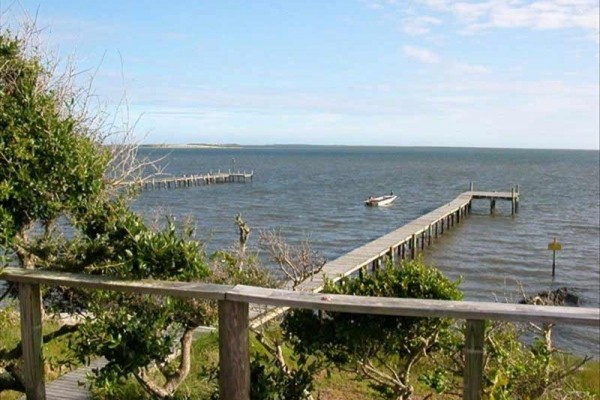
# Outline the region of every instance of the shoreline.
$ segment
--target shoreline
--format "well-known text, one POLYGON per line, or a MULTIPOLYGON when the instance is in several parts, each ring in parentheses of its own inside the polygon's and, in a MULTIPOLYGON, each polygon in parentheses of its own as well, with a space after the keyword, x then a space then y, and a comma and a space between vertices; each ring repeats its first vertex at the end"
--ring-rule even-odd
POLYGON ((150 148, 173 149, 239 149, 243 147, 241 145, 233 144, 142 144, 138 146, 141 148, 150 148))
POLYGON ((353 145, 331 144, 248 144, 226 143, 222 144, 210 143, 170 144, 166 143, 160 144, 151 143, 147 144, 139 144, 139 148, 178 149, 224 149, 265 148, 302 149, 335 148, 372 148, 395 149, 437 150, 471 150, 476 151, 503 150, 526 151, 573 151, 600 152, 600 149, 557 148, 523 148, 501 147, 482 147, 460 146, 412 146, 390 145, 353 145))

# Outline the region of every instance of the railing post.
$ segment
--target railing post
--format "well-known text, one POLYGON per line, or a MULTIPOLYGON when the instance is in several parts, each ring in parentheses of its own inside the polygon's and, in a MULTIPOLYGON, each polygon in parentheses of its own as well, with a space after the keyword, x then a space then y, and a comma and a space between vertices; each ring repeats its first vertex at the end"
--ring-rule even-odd
POLYGON ((484 320, 466 320, 465 343, 465 352, 464 385, 463 400, 480 400, 482 396, 483 364, 483 357, 485 322, 484 320))
POLYGON ((236 302, 223 300, 218 302, 219 322, 219 360, 220 364, 219 383, 220 400, 249 400, 250 390, 249 329, 249 303, 236 302))
POLYGON ((21 329, 21 335, 23 362, 23 373, 26 396, 27 400, 46 400, 46 395, 44 381, 44 370, 42 350, 42 315, 40 285, 34 284, 25 284, 21 283, 19 286, 19 294, 21 329))

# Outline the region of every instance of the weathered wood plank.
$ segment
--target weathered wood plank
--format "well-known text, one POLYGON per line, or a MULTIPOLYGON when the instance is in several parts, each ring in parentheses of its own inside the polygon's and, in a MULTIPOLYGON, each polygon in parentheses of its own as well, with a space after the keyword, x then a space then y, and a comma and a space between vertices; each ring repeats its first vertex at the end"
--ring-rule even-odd
POLYGON ((249 345, 249 335, 248 328, 249 324, 248 303, 237 302, 225 300, 218 302, 219 314, 219 363, 220 367, 219 376, 220 398, 224 400, 249 400, 250 394, 250 368, 249 345))
POLYGON ((24 385, 27 400, 46 400, 46 395, 44 381, 44 369, 42 349, 42 340, 41 293, 39 284, 33 284, 19 283, 19 294, 22 348, 24 385))
MULTIPOLYGON (((84 384, 87 382, 87 374, 92 372, 93 369, 103 367, 107 362, 105 358, 100 358, 93 361, 89 365, 70 372, 60 377, 53 381, 46 384, 46 400, 88 400, 92 398, 92 395, 84 384)), ((25 400, 25 396, 20 399, 25 400)))
POLYGON ((145 294, 162 295, 187 298, 199 298, 219 300, 223 300, 226 292, 233 286, 186 282, 175 282, 154 280, 130 281, 101 276, 33 270, 28 270, 20 268, 9 267, 0 271, 0 280, 8 280, 28 284, 41 284, 53 286, 68 286, 81 288, 105 290, 112 290, 145 294))
POLYGON ((233 301, 298 308, 367 314, 424 317, 447 317, 460 319, 517 321, 526 322, 558 322, 592 326, 598 326, 600 319, 600 311, 594 308, 541 306, 501 303, 466 301, 454 301, 374 297, 343 295, 326 295, 315 293, 278 289, 260 288, 242 285, 237 285, 225 295, 227 299, 233 301))
POLYGON ((466 330, 465 335, 466 339, 464 351, 465 353, 465 364, 463 380, 463 400, 480 400, 482 397, 483 365, 485 322, 481 320, 467 320, 466 325, 466 330))
POLYGON ((153 189, 156 187, 172 188, 189 187, 193 184, 197 186, 200 183, 208 184, 212 183, 245 182, 248 180, 253 181, 253 171, 249 173, 244 171, 232 172, 219 172, 200 175, 194 175, 179 177, 171 176, 173 177, 153 178, 148 178, 140 180, 120 182, 119 186, 129 186, 138 187, 142 189, 153 189))

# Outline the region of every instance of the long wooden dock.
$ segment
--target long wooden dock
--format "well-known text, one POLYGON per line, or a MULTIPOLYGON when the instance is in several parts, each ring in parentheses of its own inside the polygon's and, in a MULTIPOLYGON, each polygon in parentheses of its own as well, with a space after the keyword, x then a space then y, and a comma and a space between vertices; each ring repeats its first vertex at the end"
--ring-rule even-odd
MULTIPOLYGON (((469 191, 463 192, 453 200, 395 230, 349 252, 336 259, 326 263, 320 272, 297 286, 295 291, 321 292, 326 279, 335 282, 347 276, 362 270, 379 268, 386 259, 399 260, 413 259, 437 238, 463 220, 471 211, 473 200, 490 200, 490 214, 496 213, 496 201, 511 201, 511 214, 518 212, 519 199, 519 192, 518 185, 507 192, 485 191, 474 191, 471 183, 469 191)), ((256 328, 283 313, 287 309, 272 307, 260 314, 255 314, 251 326, 256 328)), ((289 281, 285 288, 293 289, 289 281)))
POLYGON ((160 189, 172 189, 223 183, 244 182, 253 181, 253 171, 248 172, 244 171, 233 171, 221 172, 220 170, 215 173, 211 172, 204 174, 162 177, 158 178, 149 178, 133 181, 123 182, 122 186, 135 186, 145 190, 160 189))
POLYGON ((519 196, 518 192, 514 190, 510 192, 492 192, 470 191, 462 193, 454 200, 412 221, 405 225, 326 264, 319 275, 299 285, 296 290, 317 292, 322 289, 324 278, 335 281, 364 268, 378 268, 386 257, 394 259, 414 259, 418 252, 422 251, 426 245, 431 245, 433 240, 462 221, 471 211, 472 201, 476 199, 489 199, 491 204, 490 212, 495 213, 495 201, 500 200, 508 200, 513 203, 512 210, 516 213, 519 196))

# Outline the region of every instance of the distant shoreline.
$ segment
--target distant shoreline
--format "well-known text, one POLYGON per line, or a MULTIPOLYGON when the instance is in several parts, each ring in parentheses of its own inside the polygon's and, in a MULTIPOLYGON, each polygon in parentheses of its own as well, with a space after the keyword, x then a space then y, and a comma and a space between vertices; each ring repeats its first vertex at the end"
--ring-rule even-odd
POLYGON ((193 149, 238 149, 244 147, 236 144, 142 144, 138 147, 147 148, 155 148, 178 149, 188 149, 186 148, 193 149))
POLYGON ((369 145, 350 145, 328 144, 324 145, 302 144, 265 144, 255 145, 229 143, 223 144, 199 143, 191 143, 189 144, 140 144, 139 148, 158 149, 262 149, 275 148, 292 149, 332 148, 386 148, 384 149, 395 148, 413 149, 424 150, 433 150, 437 149, 450 150, 506 150, 529 151, 582 151, 599 152, 600 149, 552 148, 523 148, 501 147, 476 147, 454 146, 413 146, 369 145))

